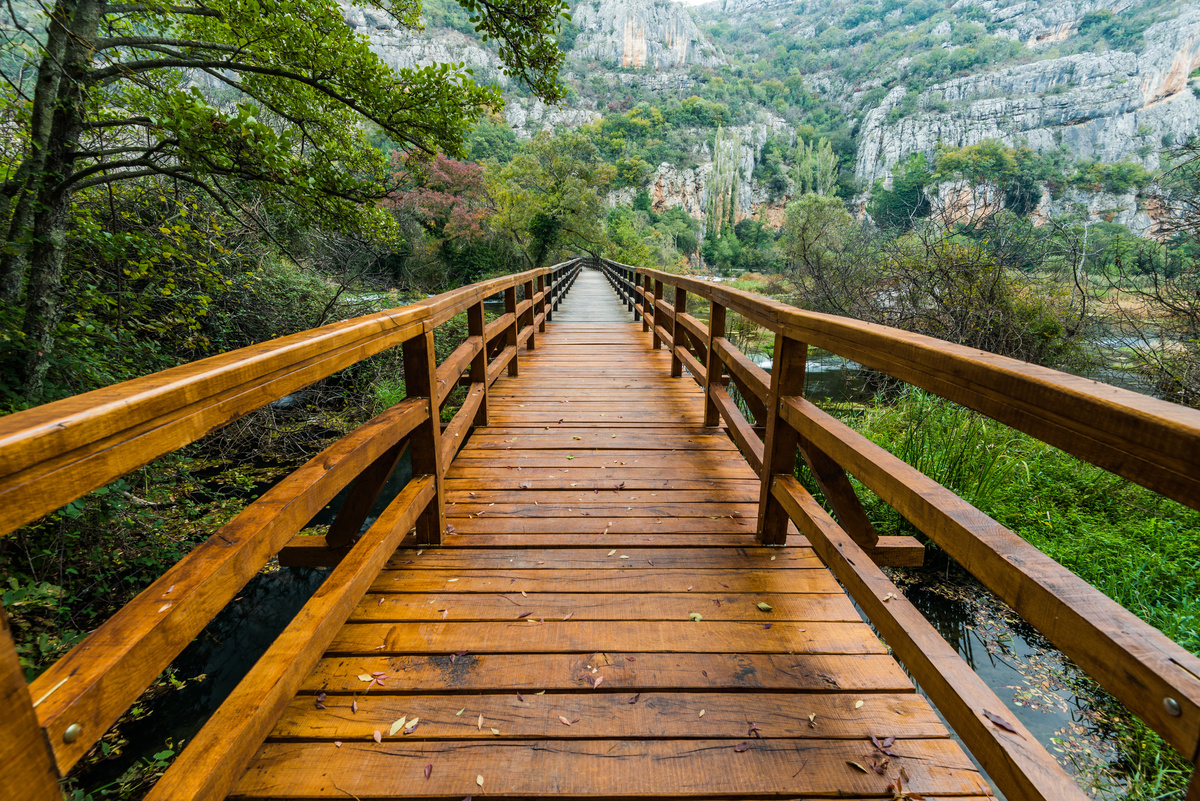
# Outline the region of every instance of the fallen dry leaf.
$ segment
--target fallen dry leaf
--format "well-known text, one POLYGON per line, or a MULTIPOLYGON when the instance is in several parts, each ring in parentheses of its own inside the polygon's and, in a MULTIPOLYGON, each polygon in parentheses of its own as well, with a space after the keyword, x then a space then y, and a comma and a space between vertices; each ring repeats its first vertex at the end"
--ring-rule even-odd
POLYGON ((480 714, 477 721, 477 730, 482 730, 483 723, 484 719, 482 714, 480 714))
POLYGON ((854 708, 858 709, 862 707, 864 703, 862 700, 855 701, 854 708))
POLYGON ((747 742, 741 742, 734 747, 735 752, 744 752, 750 748, 750 744, 747 742))
POLYGON ((572 726, 571 721, 564 716, 560 715, 558 718, 562 724, 568 726, 572 726))
POLYGON ((702 718, 705 715, 706 711, 705 709, 701 709, 698 716, 702 718))
POLYGON ((997 726, 1005 730, 1015 734, 1019 734, 1013 725, 1003 718, 984 709, 983 715, 990 721, 997 726))
POLYGON ((482 775, 477 775, 476 780, 477 785, 482 788, 484 784, 484 779, 482 775))
POLYGON ((856 768, 860 771, 864 773, 869 773, 870 771, 865 767, 861 764, 857 762, 847 760, 847 764, 852 766, 856 768))
POLYGON ((407 720, 407 716, 403 716, 395 721, 391 724, 389 731, 389 736, 394 736, 398 730, 399 731, 403 729, 407 720))
POLYGON ((424 768, 424 776, 427 781, 430 777, 432 772, 432 763, 427 763, 424 768))
POLYGON ((631 705, 637 703, 640 697, 640 693, 633 696, 629 699, 627 703, 631 705))
POLYGON ((381 744, 382 738, 382 734, 380 730, 375 730, 373 734, 374 741, 381 744))

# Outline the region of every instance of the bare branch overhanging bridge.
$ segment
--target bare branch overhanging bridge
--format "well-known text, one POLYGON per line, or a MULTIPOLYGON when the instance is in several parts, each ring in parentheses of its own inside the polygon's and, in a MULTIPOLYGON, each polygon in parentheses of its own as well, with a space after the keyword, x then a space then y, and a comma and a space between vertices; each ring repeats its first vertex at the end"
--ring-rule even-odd
MULTIPOLYGON (((151 791, 150 799, 558 797, 643 798, 982 798, 992 789, 897 663, 901 660, 996 785, 1011 799, 1079 799, 1086 795, 892 584, 879 566, 920 563, 924 550, 914 538, 877 536, 848 477, 894 506, 1195 764, 1200 740, 1200 661, 950 492, 803 400, 807 347, 822 347, 956 401, 1190 506, 1200 507, 1200 413, 1101 384, 904 332, 811 313, 694 279, 612 263, 578 260, 454 290, 420 303, 258 345, 0 419, 0 532, 13 530, 292 391, 388 348, 403 347, 408 398, 344 438, 267 492, 29 686, 23 679, 6 619, 0 637, 0 781, 5 799, 58 799, 57 783, 245 583, 277 553, 282 564, 334 566, 322 586, 151 791), (773 371, 767 375, 724 337, 731 313, 775 332, 773 371), (368 512, 406 449, 415 476, 360 537, 368 512), (470 336, 440 365, 433 358, 436 329, 465 312, 470 336), (326 537, 296 535, 347 485, 350 491, 326 537), (827 513, 792 476, 798 453, 808 464, 834 514, 827 513), (467 398, 447 426, 437 412, 460 383, 467 398), (489 323, 482 301, 501 292, 506 311, 489 323), (707 304, 707 325, 688 313, 689 299, 707 304), (849 593, 888 645, 859 617, 849 593)), ((1200 781, 1193 777, 1188 800, 1200 801, 1200 781)))

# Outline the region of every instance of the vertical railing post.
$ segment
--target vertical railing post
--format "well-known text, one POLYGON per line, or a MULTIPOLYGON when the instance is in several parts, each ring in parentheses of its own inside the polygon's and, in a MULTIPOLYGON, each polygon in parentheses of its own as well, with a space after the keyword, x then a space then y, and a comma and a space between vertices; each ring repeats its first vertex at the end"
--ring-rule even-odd
POLYGON ((468 308, 467 312, 468 322, 468 337, 479 337, 482 346, 479 353, 472 359, 470 370, 470 383, 475 384, 482 384, 484 395, 475 416, 474 425, 478 427, 488 426, 488 398, 489 390, 487 378, 488 359, 487 354, 487 344, 484 337, 486 327, 484 306, 482 299, 468 308))
POLYGON ((534 290, 534 283, 532 279, 524 283, 524 298, 529 304, 527 310, 521 315, 521 319, 518 323, 518 330, 523 329, 526 325, 530 327, 530 332, 526 347, 529 350, 536 350, 536 329, 535 325, 536 305, 533 300, 534 290))
POLYGON ((635 314, 635 322, 637 318, 636 316, 635 305, 636 294, 632 290, 632 283, 633 275, 632 270, 623 268, 621 271, 622 285, 622 290, 627 300, 627 309, 635 314))
POLYGON ((726 311, 725 307, 712 301, 710 305, 710 313, 705 390, 705 411, 704 426, 709 427, 720 426, 720 416, 719 409, 712 396, 712 386, 721 384, 724 366, 715 344, 716 340, 723 338, 725 334, 726 311))
POLYGON ((628 276, 629 283, 627 288, 630 294, 630 299, 635 322, 641 321, 644 317, 644 306, 641 298, 638 293, 638 280, 636 272, 632 267, 628 271, 628 276))
POLYGON ((441 425, 436 373, 436 360, 433 331, 429 330, 402 343, 407 397, 427 398, 429 402, 429 419, 410 433, 412 469, 413 475, 432 475, 435 481, 436 494, 417 521, 417 537, 420 544, 440 544, 445 527, 443 482, 440 461, 440 445, 441 425))
POLYGON ((541 316, 541 321, 538 325, 538 332, 545 332, 545 324, 548 318, 546 314, 546 277, 544 273, 537 277, 536 287, 536 291, 538 299, 534 307, 535 317, 541 316))
POLYGON ((7 616, 0 605, 0 701, 5 712, 0 720, 0 787, 4 788, 3 797, 27 801, 61 801, 62 797, 57 781, 57 770, 45 734, 38 721, 25 677, 19 661, 7 616))
POLYGON ((642 277, 643 292, 642 296, 643 320, 643 333, 651 330, 654 319, 656 319, 656 309, 652 306, 651 287, 651 279, 647 274, 642 277))
POLYGON ((658 331, 660 318, 658 301, 663 297, 663 282, 655 279, 652 303, 654 310, 653 343, 653 348, 657 350, 661 348, 662 343, 658 331))
POLYGON ((807 344, 789 338, 781 332, 776 334, 770 390, 766 406, 766 433, 762 471, 757 534, 763 545, 782 545, 786 543, 788 514, 772 493, 772 483, 777 474, 794 475, 798 443, 797 433, 780 415, 780 398, 803 395, 807 356, 807 344))
POLYGON ((505 299, 506 313, 513 317, 507 328, 506 344, 514 348, 514 354, 508 364, 508 376, 519 376, 518 355, 519 350, 518 343, 518 317, 516 313, 516 285, 508 287, 505 291, 505 299))
POLYGON ((679 356, 679 350, 681 346, 680 327, 677 316, 686 312, 687 297, 686 292, 682 287, 676 287, 673 311, 670 326, 670 332, 672 341, 671 350, 672 357, 671 368, 671 377, 678 377, 682 376, 682 362, 679 356))

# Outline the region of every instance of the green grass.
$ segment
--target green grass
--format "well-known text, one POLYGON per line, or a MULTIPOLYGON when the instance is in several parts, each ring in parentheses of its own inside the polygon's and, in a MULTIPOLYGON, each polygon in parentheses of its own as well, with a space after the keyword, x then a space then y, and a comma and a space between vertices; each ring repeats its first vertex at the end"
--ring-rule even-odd
MULTIPOLYGON (((1200 512, 1192 510, 969 410, 916 390, 907 390, 893 403, 877 405, 850 415, 845 422, 961 496, 1193 653, 1200 653, 1200 512)), ((1139 799, 1182 798, 1192 766, 1118 705, 1114 709, 1114 738, 1124 761, 1123 786, 1098 789, 1100 797, 1139 799)), ((860 497, 882 534, 915 533, 909 522, 860 486, 860 497)))

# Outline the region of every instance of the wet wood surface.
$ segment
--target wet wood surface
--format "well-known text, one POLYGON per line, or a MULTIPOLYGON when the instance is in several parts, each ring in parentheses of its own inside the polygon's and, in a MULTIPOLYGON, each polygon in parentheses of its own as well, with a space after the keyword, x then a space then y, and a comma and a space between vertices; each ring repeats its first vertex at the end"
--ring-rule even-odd
POLYGON ((671 353, 658 350, 597 272, 585 271, 537 340, 537 351, 521 350, 519 375, 501 377, 488 393, 488 427, 476 428, 444 475, 446 534, 439 547, 418 547, 409 536, 385 565, 280 718, 230 797, 247 799, 537 797, 804 797, 891 798, 903 766, 906 791, 930 798, 988 796, 988 786, 804 539, 790 527, 783 547, 758 547, 753 536, 760 498, 759 477, 722 428, 704 428, 705 392, 688 376, 671 378, 671 353), (896 737, 886 756, 871 742, 896 737))

